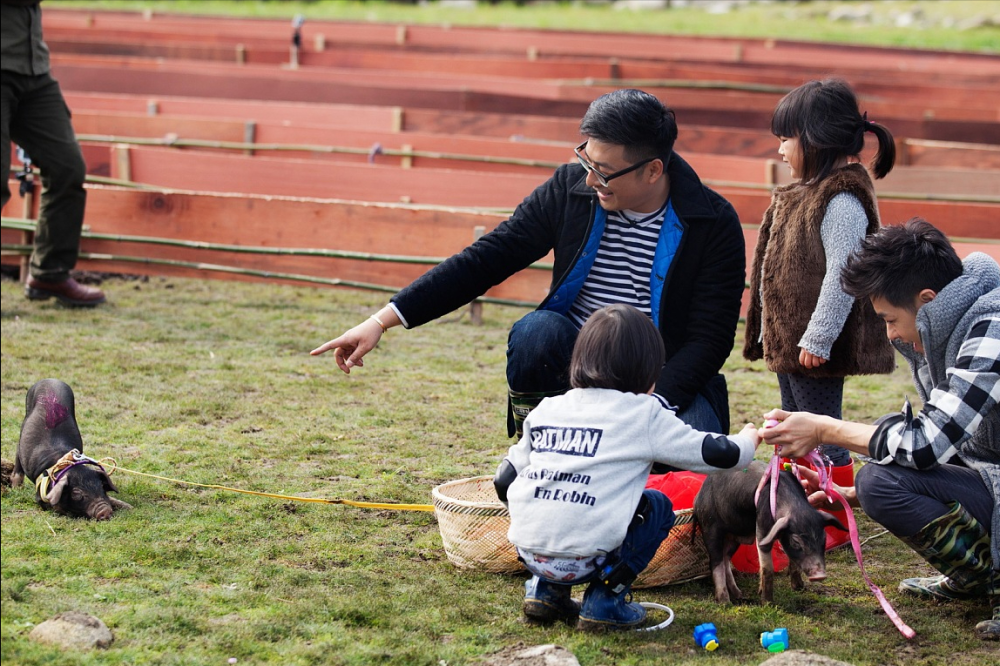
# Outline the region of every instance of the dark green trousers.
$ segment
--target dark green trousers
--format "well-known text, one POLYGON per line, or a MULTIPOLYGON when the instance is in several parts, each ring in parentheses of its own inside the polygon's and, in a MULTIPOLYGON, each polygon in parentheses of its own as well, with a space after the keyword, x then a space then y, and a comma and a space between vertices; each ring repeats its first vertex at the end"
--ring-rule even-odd
MULTIPOLYGON (((50 282, 63 281, 76 264, 83 222, 86 194, 83 186, 87 168, 72 127, 70 113, 57 82, 49 74, 29 76, 4 70, 0 82, 0 112, 2 160, 1 205, 6 205, 12 196, 8 184, 11 165, 11 141, 24 149, 40 172, 42 185, 38 222, 29 272, 37 279, 50 282)), ((19 210, 6 212, 10 216, 21 217, 19 210)))

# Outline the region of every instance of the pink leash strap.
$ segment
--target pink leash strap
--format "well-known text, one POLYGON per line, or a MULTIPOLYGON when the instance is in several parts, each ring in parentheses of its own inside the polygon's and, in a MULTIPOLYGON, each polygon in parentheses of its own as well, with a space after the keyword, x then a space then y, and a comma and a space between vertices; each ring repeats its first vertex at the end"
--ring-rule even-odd
POLYGON ((756 507, 759 500, 760 494, 766 482, 770 479, 771 483, 769 494, 770 507, 772 519, 774 519, 776 514, 776 491, 781 465, 780 457, 775 453, 772 457, 768 465, 757 486, 754 497, 754 503, 756 507))
POLYGON ((820 486, 828 496, 838 501, 844 507, 848 522, 850 538, 859 567, 866 583, 879 602, 884 611, 896 627, 906 638, 911 639, 916 636, 915 631, 904 622, 886 598, 881 590, 871 579, 865 569, 862 558, 861 549, 856 521, 851 508, 846 499, 833 489, 830 476, 827 472, 827 467, 816 452, 812 451, 806 459, 813 465, 819 476, 820 486))
POLYGON ((886 598, 880 588, 872 582, 863 565, 861 550, 856 522, 851 509, 846 500, 838 493, 832 489, 827 491, 828 495, 838 500, 845 509, 848 520, 851 542, 861 571, 865 581, 872 592, 878 600, 884 611, 896 627, 906 638, 911 639, 916 636, 915 631, 904 622, 886 598))

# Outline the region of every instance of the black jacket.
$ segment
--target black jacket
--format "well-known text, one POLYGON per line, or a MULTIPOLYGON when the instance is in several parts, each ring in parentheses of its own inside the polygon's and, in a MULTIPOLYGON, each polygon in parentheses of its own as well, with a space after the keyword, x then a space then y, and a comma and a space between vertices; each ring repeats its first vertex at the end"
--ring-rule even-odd
MULTIPOLYGON (((699 392, 706 394, 728 431, 725 382, 708 383, 717 375, 733 347, 745 281, 745 241, 737 214, 726 200, 702 184, 694 170, 675 153, 668 162, 671 202, 685 229, 678 252, 673 261, 662 292, 660 330, 665 344, 667 361, 655 390, 676 406, 684 409, 699 392)), ((462 251, 432 269, 395 295, 392 301, 411 327, 421 325, 467 304, 507 278, 554 251, 554 268, 549 297, 571 270, 590 231, 598 201, 595 192, 585 184, 586 173, 580 165, 570 164, 559 167, 552 177, 530 194, 506 221, 462 251)))

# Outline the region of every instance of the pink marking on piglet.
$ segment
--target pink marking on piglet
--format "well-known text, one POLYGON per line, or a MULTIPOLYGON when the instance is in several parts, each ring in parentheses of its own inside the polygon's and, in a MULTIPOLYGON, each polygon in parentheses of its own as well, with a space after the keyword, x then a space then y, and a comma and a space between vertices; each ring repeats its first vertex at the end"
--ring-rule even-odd
POLYGON ((40 396, 39 401, 45 408, 45 414, 46 428, 53 429, 69 417, 69 410, 59 402, 57 396, 48 393, 40 396))

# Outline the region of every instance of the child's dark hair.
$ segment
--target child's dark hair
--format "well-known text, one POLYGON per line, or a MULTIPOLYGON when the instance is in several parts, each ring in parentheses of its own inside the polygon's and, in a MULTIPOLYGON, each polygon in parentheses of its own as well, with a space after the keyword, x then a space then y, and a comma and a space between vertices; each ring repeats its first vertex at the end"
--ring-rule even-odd
POLYGON ((631 306, 622 304, 614 304, 599 309, 591 315, 582 327, 574 347, 570 367, 570 383, 575 388, 605 388, 639 394, 646 393, 655 383, 665 361, 665 350, 662 337, 648 316, 631 306))
POLYGON ((922 218, 915 217, 897 226, 887 226, 863 240, 861 246, 848 259, 841 273, 841 282, 844 292, 859 299, 874 297, 884 299, 895 307, 916 311, 916 297, 924 288, 938 292, 963 273, 962 263, 948 239, 942 232, 922 218))
POLYGON ((650 158, 659 158, 666 162, 672 152, 678 133, 674 112, 652 94, 634 89, 620 89, 603 95, 592 102, 581 121, 580 128, 581 134, 607 143, 624 146, 624 158, 634 161, 650 158))
POLYGON ((870 166, 873 176, 877 179, 882 178, 890 172, 895 162, 895 146, 892 134, 882 125, 867 120, 867 113, 861 114, 856 94, 846 81, 839 79, 827 79, 822 81, 811 81, 796 88, 782 98, 772 115, 771 130, 776 137, 798 138, 802 150, 803 162, 801 182, 806 184, 815 183, 827 177, 839 160, 845 156, 859 156, 864 146, 864 134, 871 131, 878 140, 878 150, 870 166))

